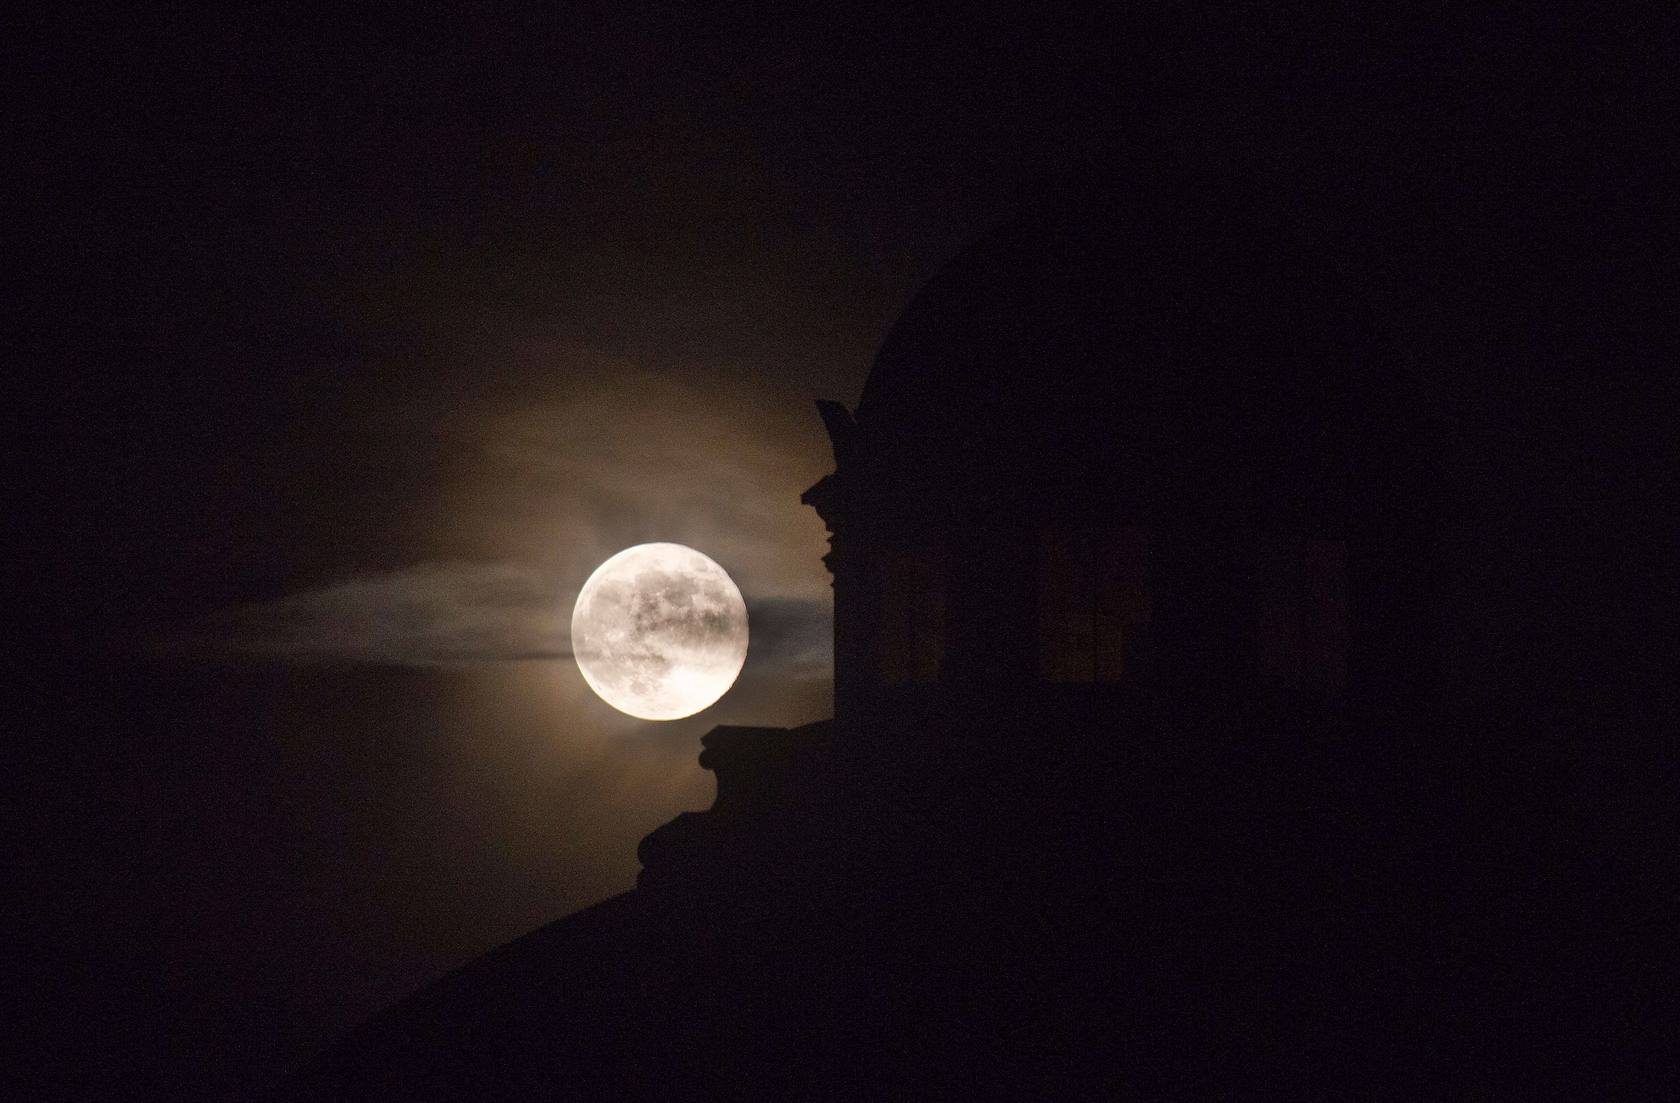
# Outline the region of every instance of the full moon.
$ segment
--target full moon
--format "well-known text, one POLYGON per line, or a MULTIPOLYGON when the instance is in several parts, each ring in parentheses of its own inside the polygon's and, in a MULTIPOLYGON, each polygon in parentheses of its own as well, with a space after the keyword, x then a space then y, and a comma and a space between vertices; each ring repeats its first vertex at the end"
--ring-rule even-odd
POLYGON ((741 593, 727 573, 713 560, 690 547, 673 543, 649 543, 629 547, 603 562, 584 583, 573 610, 571 633, 573 653, 585 681, 606 703, 631 716, 649 720, 672 720, 690 716, 715 703, 734 683, 745 661, 748 639, 747 613, 741 593))

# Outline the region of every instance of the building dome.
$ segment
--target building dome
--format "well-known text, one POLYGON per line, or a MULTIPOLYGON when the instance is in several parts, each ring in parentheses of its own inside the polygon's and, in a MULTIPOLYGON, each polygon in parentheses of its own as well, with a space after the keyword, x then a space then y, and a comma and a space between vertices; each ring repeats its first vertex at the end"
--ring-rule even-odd
POLYGON ((1191 705, 1241 699, 1258 707, 1292 693, 1332 694, 1409 667, 1428 636, 1407 595, 1436 510, 1420 407, 1409 399, 1381 290, 1381 212, 1361 174, 1302 157, 1276 159, 1191 135, 1162 135, 1095 160, 1025 196, 1016 213, 954 259, 915 296, 881 346, 854 414, 825 402, 837 469, 805 494, 834 533, 837 716, 883 707, 928 716, 1017 681, 1033 683, 1032 708, 1114 708, 1115 693, 1191 705))
POLYGON ((853 471, 842 460, 839 475, 872 500, 872 512, 947 510, 960 514, 1033 519, 1046 514, 1088 513, 1155 524, 1219 522, 1340 529, 1357 523, 1358 505, 1382 498, 1384 446, 1402 420, 1379 330, 1365 306, 1349 240, 1334 203, 1226 166, 1111 156, 1043 189, 1018 214, 957 257, 915 296, 880 348, 857 408, 853 471))

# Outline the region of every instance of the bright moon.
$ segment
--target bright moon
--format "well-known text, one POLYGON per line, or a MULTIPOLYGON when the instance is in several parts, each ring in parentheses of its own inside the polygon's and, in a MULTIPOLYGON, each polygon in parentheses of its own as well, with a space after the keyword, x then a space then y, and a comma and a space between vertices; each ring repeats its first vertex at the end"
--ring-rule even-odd
POLYGON ((675 543, 647 543, 626 548, 601 564, 583 584, 573 611, 571 633, 573 653, 585 681, 608 704, 629 715, 648 720, 672 720, 689 716, 715 703, 734 684, 746 656, 748 637, 747 612, 740 591, 719 564, 694 549, 675 543))

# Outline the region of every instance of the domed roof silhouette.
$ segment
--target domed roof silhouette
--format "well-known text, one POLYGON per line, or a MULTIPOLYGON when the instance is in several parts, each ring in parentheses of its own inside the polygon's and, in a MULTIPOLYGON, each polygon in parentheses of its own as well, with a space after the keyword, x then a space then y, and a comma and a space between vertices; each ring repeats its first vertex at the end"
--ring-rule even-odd
POLYGON ((1157 147, 1120 149, 1035 189, 1022 210, 954 259, 916 295, 882 344, 856 409, 856 451, 874 458, 859 465, 858 481, 879 483, 876 509, 904 499, 918 512, 937 499, 954 512, 1018 516, 1081 510, 1144 521, 1201 520, 1345 528, 1357 506, 1381 497, 1374 468, 1388 463, 1380 448, 1413 416, 1400 395, 1357 263, 1351 229, 1326 216, 1328 205, 1228 165, 1157 147))

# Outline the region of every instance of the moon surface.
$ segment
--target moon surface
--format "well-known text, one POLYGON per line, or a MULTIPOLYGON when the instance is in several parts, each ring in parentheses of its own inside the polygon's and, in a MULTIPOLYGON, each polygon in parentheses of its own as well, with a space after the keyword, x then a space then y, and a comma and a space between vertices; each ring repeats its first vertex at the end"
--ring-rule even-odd
POLYGON ((573 610, 571 634, 574 657, 586 682, 606 703, 631 716, 649 720, 672 720, 690 716, 715 703, 734 683, 744 663, 749 639, 745 603, 735 583, 715 561, 690 547, 673 543, 647 543, 625 548, 601 564, 584 583, 573 610))

